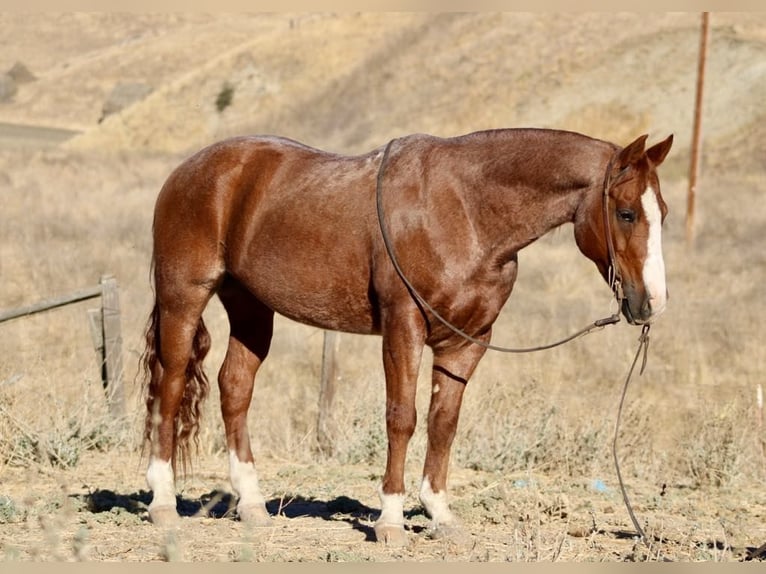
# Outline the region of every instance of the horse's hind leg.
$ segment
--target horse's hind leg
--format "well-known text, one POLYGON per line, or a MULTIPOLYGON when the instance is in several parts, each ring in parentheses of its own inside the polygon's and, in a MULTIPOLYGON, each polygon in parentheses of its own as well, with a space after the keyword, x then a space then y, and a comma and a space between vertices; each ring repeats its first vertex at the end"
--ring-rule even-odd
POLYGON ((201 373, 201 362, 209 347, 209 338, 201 318, 202 312, 212 294, 212 287, 197 284, 173 285, 169 291, 163 282, 158 282, 157 302, 153 313, 157 356, 152 367, 151 397, 148 403, 147 435, 151 442, 151 454, 146 478, 153 495, 149 508, 150 521, 159 525, 167 525, 177 520, 174 475, 176 458, 180 450, 184 463, 188 454, 188 440, 194 436, 198 423, 199 405, 207 393, 206 381, 201 373))
POLYGON ((259 486, 251 448, 247 422, 247 415, 252 396, 256 372, 268 353, 273 331, 273 311, 254 297, 232 278, 226 277, 219 291, 219 296, 228 314, 230 323, 230 335, 227 353, 219 374, 222 416, 224 421, 230 465, 230 476, 233 489, 239 497, 237 510, 241 520, 261 525, 271 524, 259 486))

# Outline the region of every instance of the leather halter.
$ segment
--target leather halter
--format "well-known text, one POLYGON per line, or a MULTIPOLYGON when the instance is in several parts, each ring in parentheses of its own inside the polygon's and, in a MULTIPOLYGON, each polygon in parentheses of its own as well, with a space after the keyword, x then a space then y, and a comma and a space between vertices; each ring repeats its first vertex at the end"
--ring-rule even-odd
POLYGON ((608 282, 617 300, 619 310, 625 297, 622 286, 622 276, 617 262, 610 222, 611 220, 609 206, 609 193, 612 186, 613 182, 619 180, 621 176, 625 174, 629 168, 625 167, 612 179, 612 173, 614 161, 617 156, 615 153, 608 162, 604 179, 602 202, 602 209, 605 239, 607 245, 608 265, 608 282))

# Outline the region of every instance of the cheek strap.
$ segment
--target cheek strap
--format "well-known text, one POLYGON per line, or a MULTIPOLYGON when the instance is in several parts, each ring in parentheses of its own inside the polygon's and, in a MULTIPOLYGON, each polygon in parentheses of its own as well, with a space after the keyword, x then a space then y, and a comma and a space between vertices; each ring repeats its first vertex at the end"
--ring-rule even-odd
POLYGON ((611 221, 609 205, 610 196, 609 192, 614 182, 620 179, 631 167, 626 165, 613 179, 612 174, 613 165, 616 155, 613 155, 608 162, 604 180, 602 200, 602 208, 605 239, 607 244, 608 264, 608 282, 620 306, 624 298, 621 273, 617 264, 610 222, 611 221))

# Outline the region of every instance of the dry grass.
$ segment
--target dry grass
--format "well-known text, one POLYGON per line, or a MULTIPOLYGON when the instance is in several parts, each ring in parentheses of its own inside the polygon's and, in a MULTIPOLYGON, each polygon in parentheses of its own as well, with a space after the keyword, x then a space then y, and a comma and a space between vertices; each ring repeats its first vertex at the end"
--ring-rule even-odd
MULTIPOLYGON (((682 96, 644 109, 609 76, 633 52, 666 55, 672 43, 615 35, 604 46, 614 48, 608 61, 570 32, 543 50, 551 69, 534 76, 535 66, 519 56, 492 73, 496 60, 473 56, 463 63, 460 50, 438 52, 422 86, 407 82, 420 50, 432 50, 441 34, 449 32, 469 55, 502 43, 498 22, 487 16, 397 16, 324 17, 278 21, 291 35, 284 41, 312 46, 324 60, 298 59, 274 48, 278 29, 261 20, 262 40, 246 40, 247 25, 234 25, 230 52, 176 75, 141 105, 89 132, 70 149, 0 150, 0 183, 7 189, 0 217, 1 306, 8 308, 96 283, 103 272, 116 274, 120 286, 129 413, 125 422, 109 419, 82 304, 0 325, 0 475, 22 468, 75 467, 90 451, 137 449, 143 412, 135 379, 151 292, 148 284, 152 203, 163 180, 192 144, 237 131, 280 131, 332 149, 355 151, 385 142, 386 137, 416 130, 446 133, 546 119, 599 135, 647 130, 660 138, 671 127, 680 136, 662 183, 672 214, 666 225, 665 250, 671 296, 668 313, 653 327, 648 372, 632 382, 620 437, 623 473, 632 480, 696 489, 750 487, 763 482, 762 428, 758 426, 755 390, 765 373, 763 285, 766 281, 764 183, 757 110, 743 104, 733 132, 713 121, 699 190, 697 241, 691 250, 683 243, 687 117, 679 121, 669 110, 688 109, 682 96), (481 94, 495 93, 502 74, 537 94, 560 82, 579 95, 572 101, 556 94, 543 103, 516 89, 506 102, 475 103, 481 94), (450 94, 448 75, 475 67, 476 92, 461 84, 450 94), (187 125, 178 118, 194 106, 195 96, 210 105, 187 125), (215 101, 225 84, 233 88, 231 102, 216 116, 215 101), (338 67, 351 45, 366 56, 354 66, 338 67), (321 107, 334 99, 359 103, 346 109, 321 107), (583 82, 601 86, 599 99, 591 101, 583 82), (348 34, 348 44, 330 41, 329 31, 348 34), (149 143, 161 150, 151 155, 133 148, 149 143), (203 88, 193 97, 190 92, 201 77, 203 88), (396 95, 410 91, 406 107, 396 95), (380 44, 399 50, 378 51, 380 44)), ((611 443, 619 389, 635 349, 638 331, 622 324, 555 350, 530 356, 487 354, 468 388, 452 465, 495 477, 459 496, 455 506, 466 510, 488 504, 526 504, 513 485, 518 476, 586 480, 612 474, 611 443)), ((271 356, 260 372, 251 414, 251 433, 259 457, 287 464, 369 465, 382 471, 385 449, 383 378, 377 339, 341 335, 335 452, 329 460, 317 453, 315 432, 322 332, 279 319, 271 356)), ((567 227, 522 252, 518 285, 495 330, 495 342, 522 346, 551 340, 612 311, 609 293, 590 263, 579 255, 567 227)), ((585 551, 566 538, 569 523, 552 509, 553 489, 537 492, 539 516, 516 527, 508 560, 579 559, 585 551), (556 520, 553 531, 540 525, 556 520)), ((718 41, 732 53, 713 65, 720 75, 739 47, 757 57, 765 49, 757 26, 722 15, 736 23, 722 25, 718 41)), ((223 434, 215 388, 206 407, 201 439, 203 456, 222 457, 223 434)), ((213 380, 225 350, 227 330, 221 306, 215 301, 205 314, 215 344, 206 364, 213 380)), ((172 52, 190 28, 159 18, 157 53, 172 52)), ((668 14, 652 21, 678 42, 693 35, 695 20, 668 14)), ((90 108, 68 110, 70 125, 88 124, 101 91, 89 83, 90 108)), ((719 90, 713 105, 724 108, 728 97, 761 93, 762 77, 754 75, 751 88, 719 90)), ((519 15, 531 28, 515 39, 540 48, 542 20, 519 15)), ((702 549, 689 540, 689 559, 731 559, 723 548, 702 549)), ((214 50, 215 26, 189 18, 201 31, 199 53, 214 50)), ((425 447, 422 423, 410 447, 413 481, 425 447)), ((27 511, 0 497, 0 522, 18 520, 27 511)), ((427 354, 420 376, 419 408, 425 413, 429 382, 427 354)), ((580 32, 591 41, 608 21, 590 15, 580 32)), ((234 559, 274 557, 245 545, 231 551, 234 559)), ((113 46, 103 50, 97 72, 124 53, 113 46)), ((41 82, 77 82, 62 69, 54 68, 41 82)), ((29 108, 45 121, 48 92, 29 108)), ((66 552, 76 557, 83 534, 71 533, 66 552)), ((492 515, 505 522, 522 511, 510 506, 492 515)), ((326 560, 365 559, 338 551, 326 560)), ((550 16, 550 30, 564 29, 561 18, 550 16)), ((158 61, 150 60, 153 78, 161 77, 158 61)), ((125 69, 135 70, 141 59, 137 52, 125 69)), ((95 59, 76 61, 86 71, 95 59)), ((512 16, 498 17, 505 28, 512 16)), ((168 543, 166 560, 176 555, 168 543)), ((44 68, 45 55, 34 58, 44 68)))

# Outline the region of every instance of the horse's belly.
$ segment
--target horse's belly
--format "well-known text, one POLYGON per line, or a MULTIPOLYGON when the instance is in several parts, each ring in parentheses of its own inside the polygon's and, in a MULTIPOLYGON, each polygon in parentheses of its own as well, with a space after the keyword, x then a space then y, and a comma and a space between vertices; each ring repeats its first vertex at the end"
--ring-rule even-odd
POLYGON ((301 323, 325 329, 361 334, 372 334, 378 332, 373 311, 370 305, 347 297, 338 297, 337 294, 317 295, 296 294, 289 301, 282 297, 278 297, 266 303, 279 314, 301 323))
POLYGON ((333 261, 331 254, 306 258, 305 254, 281 253, 279 249, 261 250, 259 255, 250 258, 246 268, 234 271, 234 275, 260 300, 276 312, 295 321, 325 329, 365 334, 377 333, 377 311, 371 302, 368 268, 360 262, 344 261, 333 261))

